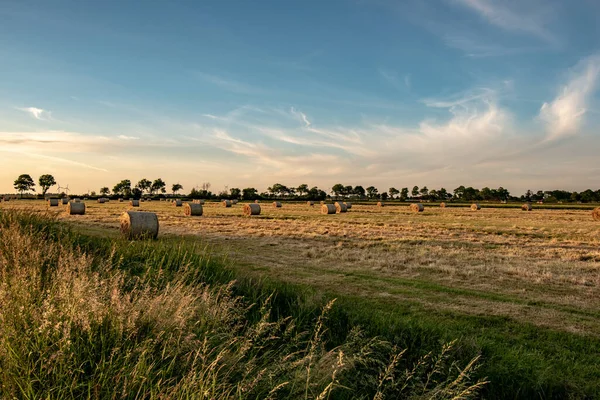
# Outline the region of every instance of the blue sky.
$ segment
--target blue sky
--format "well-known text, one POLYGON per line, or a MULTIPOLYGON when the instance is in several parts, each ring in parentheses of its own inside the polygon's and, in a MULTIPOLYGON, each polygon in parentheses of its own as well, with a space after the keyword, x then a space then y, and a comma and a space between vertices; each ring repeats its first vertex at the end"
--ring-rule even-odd
POLYGON ((50 1, 4 0, 0 4, 0 192, 11 192, 16 175, 52 173, 60 183, 80 192, 113 185, 122 179, 161 178, 169 183, 181 182, 186 190, 207 181, 214 189, 254 186, 262 190, 273 183, 317 185, 325 189, 338 182, 348 185, 375 185, 381 190, 414 185, 452 189, 459 185, 506 187, 516 194, 528 190, 599 188, 600 108, 600 3, 592 0, 560 1, 523 0, 341 1, 50 1))

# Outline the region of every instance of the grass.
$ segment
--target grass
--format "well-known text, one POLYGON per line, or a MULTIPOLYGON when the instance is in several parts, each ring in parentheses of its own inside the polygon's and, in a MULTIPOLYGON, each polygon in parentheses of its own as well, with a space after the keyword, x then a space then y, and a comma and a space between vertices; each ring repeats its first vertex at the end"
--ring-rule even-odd
POLYGON ((328 342, 337 317, 334 301, 327 301, 317 308, 297 308, 290 287, 276 293, 266 286, 228 281, 234 275, 221 257, 215 257, 207 248, 186 242, 162 241, 133 242, 78 233, 52 217, 25 212, 1 210, 0 218, 0 398, 197 398, 201 399, 266 398, 342 399, 347 398, 474 398, 484 385, 484 381, 472 381, 471 376, 478 366, 477 357, 465 363, 453 361, 457 351, 453 342, 440 346, 434 351, 415 358, 386 341, 367 335, 355 327, 348 327, 339 344, 328 342))
MULTIPOLYGON (((360 325, 367 336, 378 336, 405 350, 404 359, 414 362, 422 355, 456 338, 455 355, 464 364, 480 353, 484 363, 475 376, 491 380, 483 393, 486 398, 598 398, 600 387, 600 228, 585 209, 521 211, 509 208, 484 208, 477 212, 459 208, 426 207, 425 213, 410 213, 406 206, 378 208, 372 205, 355 205, 348 214, 327 216, 304 204, 284 204, 282 210, 265 206, 260 218, 241 217, 240 205, 227 209, 208 203, 202 218, 185 218, 180 210, 158 202, 143 203, 142 209, 158 212, 162 234, 156 245, 172 248, 183 246, 202 254, 207 243, 212 253, 226 258, 228 268, 216 267, 211 279, 224 284, 235 278, 234 292, 256 302, 274 292, 272 313, 279 317, 294 315, 299 325, 313 322, 328 299, 337 298, 336 307, 331 311, 326 339, 331 346, 341 345, 353 327, 360 325)), ((117 236, 117 218, 124 206, 112 203, 106 206, 91 204, 85 217, 59 217, 95 240, 117 236)), ((32 207, 33 202, 16 203, 10 207, 32 207)), ((33 210, 41 211, 46 208, 35 204, 33 210)))

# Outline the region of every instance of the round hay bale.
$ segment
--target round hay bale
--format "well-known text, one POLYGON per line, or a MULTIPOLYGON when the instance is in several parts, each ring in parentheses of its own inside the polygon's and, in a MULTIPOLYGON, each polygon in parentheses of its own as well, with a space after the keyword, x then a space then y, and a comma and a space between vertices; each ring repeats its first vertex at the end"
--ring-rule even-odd
POLYGON ((98 198, 97 201, 98 203, 102 204, 106 202, 107 201, 103 198, 98 198))
POLYGON ((176 199, 175 201, 174 199, 173 205, 176 207, 182 207, 183 204, 181 199, 176 199))
POLYGON ((446 203, 445 202, 441 202, 440 205, 441 208, 446 208, 446 203))
POLYGON ((232 204, 234 205, 238 203, 238 200, 237 199, 233 199, 232 201, 231 199, 232 204))
POLYGON ((70 199, 68 198, 63 198, 61 199, 62 205, 66 205, 68 204, 70 199))
POLYGON ((184 214, 187 216, 202 216, 203 214, 203 206, 200 204, 188 202, 184 204, 184 214))
POLYGON ((600 221, 600 207, 596 207, 592 212, 592 216, 595 221, 600 221))
POLYGON ((479 203, 475 203, 471 205, 470 209, 473 211, 477 211, 481 209, 481 207, 479 203))
POLYGON ((314 206, 314 201, 307 201, 307 205, 312 206, 314 206))
POLYGON ((231 201, 227 200, 223 200, 222 203, 223 206, 227 208, 230 208, 232 205, 231 201))
POLYGON ((532 211, 532 205, 528 203, 524 204, 523 204, 521 208, 523 212, 524 211, 532 211))
POLYGON ((66 213, 69 215, 84 215, 86 207, 85 208, 85 203, 70 201, 67 205, 66 209, 66 213))
POLYGON ((199 204, 203 205, 205 202, 205 200, 201 199, 196 199, 198 200, 193 200, 194 205, 195 204, 199 204))
POLYGON ((273 206, 276 208, 280 208, 282 207, 282 203, 277 201, 275 201, 274 203, 273 201, 273 206))
POLYGON ((80 203, 81 201, 81 199, 77 198, 73 200, 75 203, 80 203))
POLYGON ((260 203, 260 199, 259 201, 258 199, 254 201, 255 204, 259 204, 260 203))
POLYGON ((323 205, 325 204, 325 201, 320 201, 320 204, 323 205))
POLYGON ((383 207, 386 205, 382 202, 378 202, 377 205, 379 207, 383 207))
POLYGON ((149 212, 127 211, 122 214, 120 218, 120 229, 122 234, 129 239, 147 239, 151 238, 154 239, 158 236, 159 226, 157 214, 149 212))
POLYGON ((124 202, 124 199, 123 198, 119 198, 118 202, 119 201, 120 202, 124 202))
POLYGON ((346 202, 343 204, 345 204, 348 210, 350 210, 352 208, 352 204, 350 202, 346 202))
POLYGON ((139 207, 140 205, 140 201, 138 200, 131 200, 129 203, 131 207, 139 207))
POLYGON ((345 203, 340 201, 336 202, 335 201, 335 205, 336 213, 343 213, 347 212, 347 207, 345 203))
POLYGON ((256 215, 260 215, 261 211, 261 208, 259 204, 253 203, 249 203, 251 204, 244 204, 243 211, 244 215, 249 216, 256 215))
POLYGON ((48 200, 48 206, 50 207, 54 207, 59 205, 59 199, 54 199, 52 198, 48 200))
POLYGON ((424 211, 424 207, 423 204, 419 203, 412 203, 410 206, 411 211, 416 212, 422 212, 424 211))
POLYGON ((322 204, 321 207, 321 214, 335 214, 336 212, 336 206, 333 204, 322 204))

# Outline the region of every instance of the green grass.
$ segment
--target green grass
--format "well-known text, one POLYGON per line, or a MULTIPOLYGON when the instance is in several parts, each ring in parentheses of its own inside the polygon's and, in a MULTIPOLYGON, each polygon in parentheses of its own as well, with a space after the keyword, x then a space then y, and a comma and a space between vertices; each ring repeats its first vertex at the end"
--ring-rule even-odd
POLYGON ((309 288, 243 277, 207 247, 172 238, 166 240, 130 242, 118 239, 78 233, 51 218, 32 214, 0 211, 0 398, 107 398, 196 398, 200 399, 261 398, 345 399, 350 398, 473 398, 484 384, 470 379, 478 363, 452 346, 437 341, 432 352, 423 353, 427 346, 416 346, 407 353, 390 343, 356 329, 346 310, 350 305, 336 306, 324 297, 316 298, 309 288))

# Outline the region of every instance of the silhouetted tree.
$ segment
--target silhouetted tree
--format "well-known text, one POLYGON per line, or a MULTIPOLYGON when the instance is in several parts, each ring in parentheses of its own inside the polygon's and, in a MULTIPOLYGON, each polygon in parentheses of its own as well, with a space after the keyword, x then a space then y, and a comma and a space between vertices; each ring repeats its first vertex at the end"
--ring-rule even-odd
POLYGON ((48 174, 44 174, 39 177, 38 183, 42 190, 42 195, 45 195, 50 187, 56 185, 56 183, 55 179, 52 175, 48 174))

